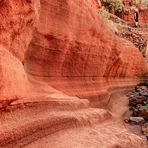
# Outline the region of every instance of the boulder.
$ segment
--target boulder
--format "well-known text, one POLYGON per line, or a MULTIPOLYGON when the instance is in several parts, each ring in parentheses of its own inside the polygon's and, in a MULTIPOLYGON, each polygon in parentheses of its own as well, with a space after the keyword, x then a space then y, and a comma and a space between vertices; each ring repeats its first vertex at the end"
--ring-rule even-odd
POLYGON ((138 115, 139 116, 143 117, 145 120, 148 120, 148 107, 146 106, 142 106, 144 107, 139 108, 138 115))
POLYGON ((136 97, 138 96, 134 97, 136 98, 130 98, 129 101, 129 105, 135 107, 138 105, 136 104, 144 104, 144 103, 147 99, 148 98, 141 96, 136 97))
POLYGON ((129 122, 135 122, 133 123, 140 124, 145 122, 145 121, 143 117, 130 117, 129 120, 129 122))
MULTIPOLYGON (((33 0, 32 1, 20 0, 9 0, 7 1, 3 1, 0 6, 2 10, 0 13, 1 22, 0 23, 1 28, 0 39, 1 51, 6 53, 4 57, 0 56, 6 59, 0 61, 1 68, 0 71, 1 78, 0 85, 0 99, 15 98, 32 98, 32 93, 39 97, 42 96, 43 91, 39 88, 41 82, 46 78, 48 78, 47 82, 56 89, 75 96, 81 94, 81 97, 86 96, 86 92, 90 91, 88 97, 98 95, 98 88, 101 88, 100 93, 105 92, 110 88, 117 86, 121 86, 121 82, 117 83, 113 78, 127 78, 141 76, 147 72, 147 64, 143 57, 133 45, 127 41, 118 38, 104 23, 94 7, 93 1, 83 0, 77 0, 73 1, 65 0, 56 1, 46 0, 37 1, 33 0), (32 82, 28 77, 29 74, 35 79, 40 77, 40 80, 35 82, 36 85, 32 86, 32 82), (63 86, 58 84, 63 83, 63 86)), ((122 82, 123 86, 128 83, 131 85, 130 81, 122 82)), ((46 94, 50 93, 52 91, 47 89, 46 94)), ((42 88, 46 88, 46 83, 42 88)))
MULTIPOLYGON (((139 78, 148 72, 148 65, 139 51, 134 45, 124 40, 118 38, 106 25, 98 14, 94 5, 91 0, 4 0, 0 2, 0 83, 0 110, 6 110, 8 105, 10 113, 4 115, 1 120, 1 132, 0 143, 1 147, 22 147, 41 139, 45 136, 49 135, 60 130, 67 132, 68 128, 88 125, 100 123, 109 120, 111 116, 108 110, 97 109, 98 105, 108 105, 109 90, 114 88, 132 86, 139 81, 139 78), (93 103, 97 108, 91 108, 93 103)), ((141 139, 130 133, 124 129, 120 131, 121 127, 120 122, 117 127, 113 119, 109 124, 97 127, 102 130, 94 138, 88 129, 88 136, 92 136, 87 138, 84 132, 85 140, 99 138, 103 139, 99 145, 103 143, 107 147, 114 147, 122 145, 132 147, 144 147, 144 143, 141 139), (111 142, 104 143, 104 138, 110 134, 107 133, 113 133, 115 136, 111 142), (106 134, 101 135, 104 130, 106 134)), ((67 135, 65 139, 61 141, 67 144, 67 135)), ((47 146, 51 145, 53 138, 47 146)), ((78 140, 81 135, 77 137, 78 140)), ((90 129, 94 130, 91 126, 90 129)), ((85 147, 87 143, 84 143, 85 147)))

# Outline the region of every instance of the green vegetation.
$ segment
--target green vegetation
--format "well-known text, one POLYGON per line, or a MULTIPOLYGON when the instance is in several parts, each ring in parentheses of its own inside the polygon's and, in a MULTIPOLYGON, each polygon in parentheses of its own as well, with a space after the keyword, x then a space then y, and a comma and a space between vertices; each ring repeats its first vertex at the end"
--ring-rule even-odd
POLYGON ((114 22, 109 19, 110 15, 108 11, 106 11, 105 7, 100 7, 102 8, 98 9, 98 13, 101 14, 102 18, 105 23, 113 32, 117 32, 117 28, 115 24, 113 23, 114 22))
POLYGON ((144 6, 148 5, 148 0, 142 0, 142 6, 144 6))
POLYGON ((146 104, 142 107, 144 107, 144 109, 148 110, 148 104, 146 104))
MULTIPOLYGON (((141 0, 141 4, 143 7, 147 5, 148 5, 148 0, 141 0)), ((132 4, 134 5, 138 5, 139 1, 137 0, 132 0, 132 4)))
POLYGON ((101 2, 104 6, 104 4, 108 6, 109 10, 110 10, 115 13, 121 13, 123 10, 123 5, 124 7, 122 0, 101 0, 101 2))

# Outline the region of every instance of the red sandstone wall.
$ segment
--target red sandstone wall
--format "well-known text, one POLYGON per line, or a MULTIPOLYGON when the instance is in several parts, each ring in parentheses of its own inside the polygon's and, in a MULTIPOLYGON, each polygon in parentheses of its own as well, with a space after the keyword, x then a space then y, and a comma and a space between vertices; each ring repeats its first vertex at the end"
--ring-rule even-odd
MULTIPOLYGON (((139 23, 142 24, 148 24, 148 9, 143 9, 145 10, 139 9, 139 23)), ((128 11, 130 12, 126 12, 123 16, 123 19, 131 23, 134 23, 134 11, 128 11)))
POLYGON ((132 0, 123 0, 123 4, 126 6, 129 6, 132 2, 132 0))
POLYGON ((124 20, 129 22, 134 23, 134 12, 132 11, 128 11, 130 12, 125 12, 123 16, 123 18, 124 20))
MULTIPOLYGON (((147 66, 142 56, 134 46, 128 42, 119 40, 105 25, 98 14, 97 14, 95 6, 91 5, 88 0, 45 0, 37 1, 10 0, 6 1, 3 1, 0 6, 1 7, 0 16, 1 20, 0 25, 1 26, 0 41, 1 46, 0 51, 0 99, 27 98, 32 98, 36 96, 41 97, 44 91, 45 85, 41 85, 41 82, 31 82, 26 71, 33 76, 38 76, 42 79, 46 77, 54 79, 54 82, 58 82, 61 83, 61 79, 67 78, 69 80, 75 81, 75 78, 83 83, 88 82, 89 84, 82 85, 81 88, 87 88, 91 87, 95 90, 99 88, 95 84, 97 77, 104 77, 109 78, 142 76, 143 74, 147 72, 147 66), (22 63, 21 62, 25 54, 25 62, 26 72, 22 63), (38 17, 39 13, 41 17, 38 17)), ((46 95, 52 92, 50 88, 46 95)), ((58 85, 61 89, 65 89, 62 86, 58 85)), ((76 91, 72 93, 76 95, 76 91)), ((73 87, 72 84, 69 89, 73 87)))
POLYGON ((32 32, 36 22, 38 18, 38 2, 33 1, 19 0, 9 0, 5 1, 1 1, 0 4, 0 10, 1 8, 0 15, 0 68, 0 100, 11 99, 18 99, 22 98, 26 96, 30 96, 31 92, 32 92, 28 78, 23 66, 22 62, 29 43, 32 37, 32 32))
POLYGON ((147 24, 148 24, 148 9, 144 9, 146 10, 140 10, 140 18, 139 19, 140 23, 147 24))
POLYGON ((27 65, 28 72, 35 75, 55 77, 71 76, 75 77, 104 76, 109 77, 130 76, 141 75, 145 70, 145 66, 144 61, 142 56, 139 52, 134 46, 127 42, 126 51, 123 44, 127 41, 121 41, 105 26, 96 12, 96 10, 89 6, 87 1, 83 0, 79 0, 71 1, 66 0, 59 2, 55 1, 55 4, 52 4, 52 1, 48 1, 44 2, 41 7, 42 7, 39 25, 34 34, 34 37, 30 45, 26 61, 27 65), (57 13, 60 3, 64 4, 57 13), (47 10, 52 7, 52 12, 47 10), (74 7, 74 5, 78 5, 78 7, 74 7), (141 61, 141 64, 138 62, 141 61))
POLYGON ((92 0, 92 3, 97 7, 95 8, 100 8, 101 7, 101 3, 100 0, 92 0))

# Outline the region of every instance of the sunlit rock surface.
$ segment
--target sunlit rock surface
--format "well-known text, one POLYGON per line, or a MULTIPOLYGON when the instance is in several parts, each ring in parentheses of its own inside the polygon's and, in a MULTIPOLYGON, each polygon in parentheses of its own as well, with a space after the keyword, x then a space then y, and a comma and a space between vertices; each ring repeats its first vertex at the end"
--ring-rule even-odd
POLYGON ((65 79, 70 81, 75 80, 84 82, 89 81, 93 76, 94 82, 96 77, 116 78, 141 76, 146 73, 147 66, 142 56, 136 48, 130 43, 124 40, 117 38, 106 26, 101 20, 100 16, 96 13, 96 9, 90 5, 87 1, 80 1, 66 1, 56 2, 53 4, 49 1, 45 1, 41 4, 40 21, 37 28, 35 29, 33 38, 29 46, 26 54, 25 65, 26 71, 31 75, 46 78, 57 81, 65 79), (47 10, 51 7, 51 12, 47 10), (60 7, 59 11, 56 10, 60 7))
MULTIPOLYGON (((110 89, 131 86, 137 83, 140 77, 147 73, 147 64, 140 52, 130 43, 115 36, 106 26, 96 11, 96 7, 92 1, 88 0, 33 0, 9 0, 0 2, 1 11, 0 16, 1 20, 0 25, 0 77, 0 107, 2 115, 0 129, 1 138, 0 139, 0 147, 22 147, 45 136, 55 133, 60 130, 64 130, 73 127, 81 127, 88 126, 92 130, 90 126, 107 121, 109 125, 103 127, 111 134, 109 120, 113 119, 112 112, 107 109, 107 105, 110 97, 110 89), (98 108, 99 106, 104 108, 105 109, 98 108)), ((143 141, 136 136, 131 134, 127 131, 124 131, 129 135, 126 140, 123 136, 124 132, 114 132, 115 139, 119 133, 121 140, 126 141, 125 147, 128 146, 145 146, 143 141), (140 142, 134 144, 134 141, 140 142)), ((119 140, 117 139, 106 145, 107 148, 110 144, 114 147, 114 143, 118 146, 119 140)), ((124 128, 117 123, 117 130, 124 128)), ((81 147, 86 147, 84 142, 81 147)), ((101 131, 97 130, 96 131, 101 134, 101 131)))
MULTIPOLYGON (((139 20, 138 21, 140 25, 144 25, 148 24, 148 8, 146 9, 144 9, 140 8, 139 11, 139 20)), ((130 10, 126 12, 125 12, 123 16, 122 15, 122 19, 123 19, 131 23, 132 24, 134 24, 134 10, 130 10)))

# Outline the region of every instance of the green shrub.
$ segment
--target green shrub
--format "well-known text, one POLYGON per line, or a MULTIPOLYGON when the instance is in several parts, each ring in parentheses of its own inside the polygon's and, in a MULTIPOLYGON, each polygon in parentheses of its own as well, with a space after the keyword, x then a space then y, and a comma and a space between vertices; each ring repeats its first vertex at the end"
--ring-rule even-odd
POLYGON ((145 6, 148 5, 148 0, 142 0, 141 4, 143 5, 141 6, 145 6))
POLYGON ((115 13, 121 13, 123 10, 123 4, 122 0, 101 0, 102 5, 103 4, 107 4, 110 10, 114 12, 115 13))
POLYGON ((104 7, 100 7, 102 8, 98 9, 98 13, 101 14, 102 18, 105 23, 113 32, 117 32, 117 28, 113 21, 112 22, 109 18, 110 16, 109 11, 108 13, 104 7))
MULTIPOLYGON (((148 5, 148 0, 141 0, 141 5, 144 6, 148 5)), ((132 0, 132 4, 134 5, 138 5, 139 3, 139 1, 137 0, 132 0)))
POLYGON ((144 107, 144 109, 148 110, 148 104, 146 104, 142 107, 144 107))

